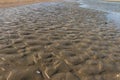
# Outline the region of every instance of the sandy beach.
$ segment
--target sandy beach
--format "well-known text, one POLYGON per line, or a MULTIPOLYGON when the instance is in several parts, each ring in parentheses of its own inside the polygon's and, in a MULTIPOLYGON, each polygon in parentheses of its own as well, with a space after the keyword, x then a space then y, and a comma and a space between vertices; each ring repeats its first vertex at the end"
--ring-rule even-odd
POLYGON ((23 5, 36 3, 43 2, 52 2, 63 1, 61 0, 1 0, 0 3, 0 8, 12 7, 19 6, 23 5))
POLYGON ((48 2, 32 4, 21 6, 6 8, 1 8, 0 11, 0 80, 120 80, 120 30, 116 28, 115 23, 107 21, 106 15, 107 13, 101 11, 83 8, 80 8, 77 2, 68 2, 48 2))

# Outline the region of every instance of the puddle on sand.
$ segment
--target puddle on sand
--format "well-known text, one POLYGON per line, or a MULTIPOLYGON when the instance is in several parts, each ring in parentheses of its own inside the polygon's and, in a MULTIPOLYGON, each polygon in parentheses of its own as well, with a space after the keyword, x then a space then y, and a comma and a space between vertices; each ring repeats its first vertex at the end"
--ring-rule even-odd
POLYGON ((106 2, 101 0, 97 0, 99 1, 97 3, 96 0, 89 0, 85 1, 81 0, 76 1, 80 3, 80 7, 85 8, 97 10, 101 11, 106 12, 108 13, 106 17, 107 18, 109 22, 114 22, 118 29, 119 27, 120 29, 120 3, 118 2, 119 3, 115 2, 106 2))

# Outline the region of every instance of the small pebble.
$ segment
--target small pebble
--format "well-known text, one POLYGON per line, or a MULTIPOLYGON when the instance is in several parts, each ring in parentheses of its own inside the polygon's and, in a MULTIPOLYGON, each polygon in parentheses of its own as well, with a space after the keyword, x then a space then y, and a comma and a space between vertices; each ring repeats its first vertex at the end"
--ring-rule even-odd
POLYGON ((42 73, 38 70, 35 72, 38 74, 42 73))
POLYGON ((117 78, 120 77, 120 73, 116 75, 117 78))

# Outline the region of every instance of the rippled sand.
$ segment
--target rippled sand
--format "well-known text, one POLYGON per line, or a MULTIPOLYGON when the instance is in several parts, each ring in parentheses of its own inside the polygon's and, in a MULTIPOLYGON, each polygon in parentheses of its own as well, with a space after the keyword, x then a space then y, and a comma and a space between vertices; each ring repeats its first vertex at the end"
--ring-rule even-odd
POLYGON ((0 9, 0 80, 120 80, 120 31, 116 29, 114 24, 107 22, 105 17, 105 13, 97 11, 86 9, 81 8, 75 3, 61 2, 56 3, 42 3, 31 5, 29 5, 13 8, 0 9))

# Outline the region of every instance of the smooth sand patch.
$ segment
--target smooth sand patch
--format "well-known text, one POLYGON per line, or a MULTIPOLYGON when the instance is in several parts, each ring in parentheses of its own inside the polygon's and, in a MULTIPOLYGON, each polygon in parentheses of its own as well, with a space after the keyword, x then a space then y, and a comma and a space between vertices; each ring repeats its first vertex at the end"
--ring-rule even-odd
POLYGON ((18 6, 28 4, 39 2, 49 2, 58 1, 62 1, 60 0, 3 0, 1 1, 0 2, 0 7, 5 7, 18 6))

